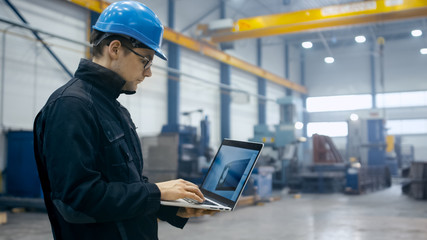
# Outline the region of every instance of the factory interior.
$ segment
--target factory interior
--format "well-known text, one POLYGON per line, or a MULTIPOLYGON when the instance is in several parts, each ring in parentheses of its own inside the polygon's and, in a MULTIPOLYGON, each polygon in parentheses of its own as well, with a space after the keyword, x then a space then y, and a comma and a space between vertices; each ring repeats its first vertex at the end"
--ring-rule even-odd
MULTIPOLYGON (((427 0, 137 0, 153 10, 164 26, 162 51, 167 55, 167 62, 155 57, 151 68, 152 76, 144 80, 133 95, 120 94, 118 100, 130 113, 140 141, 144 164, 143 173, 152 183, 182 179, 201 185, 224 139, 262 143, 263 147, 233 211, 191 218, 182 230, 159 220, 158 239, 271 239, 316 240, 345 239, 364 240, 427 239, 427 0)), ((91 59, 90 33, 101 12, 115 0, 0 0, 0 128, 0 240, 44 240, 53 238, 34 156, 33 124, 36 116, 53 92, 72 78, 81 58, 91 59)))

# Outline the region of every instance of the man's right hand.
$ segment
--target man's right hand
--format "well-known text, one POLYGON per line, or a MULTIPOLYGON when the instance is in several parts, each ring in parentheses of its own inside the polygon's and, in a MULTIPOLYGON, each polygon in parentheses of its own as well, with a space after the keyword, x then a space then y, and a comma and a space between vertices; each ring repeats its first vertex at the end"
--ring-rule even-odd
POLYGON ((203 202, 204 201, 204 197, 200 190, 199 190, 198 186, 192 183, 181 179, 176 179, 178 180, 173 180, 164 182, 156 183, 157 187, 160 189, 161 195, 161 200, 176 200, 182 198, 190 198, 195 200, 199 202, 203 202))

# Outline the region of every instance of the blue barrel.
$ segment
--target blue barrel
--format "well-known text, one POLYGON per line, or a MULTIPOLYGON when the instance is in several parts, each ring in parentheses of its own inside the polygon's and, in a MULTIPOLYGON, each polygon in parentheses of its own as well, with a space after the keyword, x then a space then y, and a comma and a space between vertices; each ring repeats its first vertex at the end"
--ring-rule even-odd
POLYGON ((6 182, 6 193, 11 196, 18 197, 28 197, 35 198, 41 197, 41 187, 36 165, 33 146, 33 131, 11 131, 7 133, 7 149, 6 182))

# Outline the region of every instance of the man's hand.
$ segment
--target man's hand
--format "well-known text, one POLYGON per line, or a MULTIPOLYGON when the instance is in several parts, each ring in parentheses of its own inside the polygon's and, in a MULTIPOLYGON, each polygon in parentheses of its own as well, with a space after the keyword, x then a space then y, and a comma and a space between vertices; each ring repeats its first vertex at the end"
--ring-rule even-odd
POLYGON ((178 213, 177 211, 177 216, 184 218, 197 217, 199 217, 205 215, 213 215, 220 211, 214 210, 210 210, 191 208, 179 208, 178 213))
POLYGON ((204 196, 196 185, 190 182, 180 179, 176 180, 173 180, 164 182, 156 183, 157 187, 160 189, 161 195, 161 200, 176 200, 182 198, 190 198, 195 200, 199 202, 203 202, 204 200, 204 196))

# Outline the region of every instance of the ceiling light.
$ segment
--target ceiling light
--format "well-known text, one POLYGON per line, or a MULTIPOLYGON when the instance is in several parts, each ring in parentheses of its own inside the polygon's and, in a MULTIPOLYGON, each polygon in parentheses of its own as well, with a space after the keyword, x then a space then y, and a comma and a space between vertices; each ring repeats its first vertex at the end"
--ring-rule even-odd
POLYGON ((413 37, 418 37, 422 35, 422 31, 418 29, 414 30, 413 31, 412 29, 411 34, 413 37))
POLYGON ((295 128, 295 129, 299 130, 303 128, 304 124, 303 123, 298 121, 299 122, 296 122, 294 126, 295 128))
POLYGON ((421 50, 420 48, 420 53, 423 54, 427 54, 427 48, 422 48, 421 50))
POLYGON ((350 119, 353 121, 357 121, 359 118, 359 116, 357 114, 353 113, 350 115, 350 119))
POLYGON ((366 41, 366 37, 362 35, 358 36, 356 36, 355 39, 356 42, 359 43, 364 43, 366 41))
POLYGON ((325 59, 324 57, 324 61, 329 64, 334 62, 334 58, 332 57, 326 57, 325 59))
POLYGON ((307 49, 308 48, 312 48, 313 44, 311 43, 313 42, 307 41, 302 43, 302 47, 307 49))

